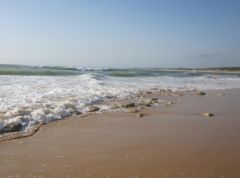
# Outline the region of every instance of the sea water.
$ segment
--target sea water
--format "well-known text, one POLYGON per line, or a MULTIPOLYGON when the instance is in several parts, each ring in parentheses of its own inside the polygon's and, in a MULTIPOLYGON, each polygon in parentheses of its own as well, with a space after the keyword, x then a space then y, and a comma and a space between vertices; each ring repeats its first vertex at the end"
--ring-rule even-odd
POLYGON ((0 131, 8 124, 22 122, 23 129, 27 129, 40 122, 47 123, 50 121, 61 119, 72 115, 75 111, 83 113, 88 111, 89 106, 97 103, 115 99, 123 99, 140 91, 144 90, 148 90, 152 88, 178 90, 212 90, 225 89, 240 88, 240 75, 236 74, 229 74, 205 72, 190 70, 184 70, 148 69, 118 69, 84 68, 39 66, 0 65, 0 111, 1 115, 0 124, 0 131))

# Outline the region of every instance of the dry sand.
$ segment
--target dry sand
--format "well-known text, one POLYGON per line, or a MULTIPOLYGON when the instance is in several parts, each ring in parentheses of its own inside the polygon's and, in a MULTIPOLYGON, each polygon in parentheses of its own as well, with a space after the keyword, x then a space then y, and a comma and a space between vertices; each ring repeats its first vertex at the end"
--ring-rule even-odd
POLYGON ((94 115, 83 118, 70 118, 62 121, 52 122, 45 126, 41 127, 40 131, 31 137, 7 141, 0 143, 0 177, 60 177, 103 178, 200 178, 210 177, 229 178, 240 178, 240 89, 235 90, 227 90, 223 96, 218 95, 218 91, 208 92, 208 96, 188 96, 179 97, 182 101, 169 107, 159 107, 146 109, 142 112, 147 115, 143 117, 136 117, 136 113, 107 113, 100 115, 94 115), (211 112, 216 115, 210 118, 204 117, 200 114, 204 112, 211 112))

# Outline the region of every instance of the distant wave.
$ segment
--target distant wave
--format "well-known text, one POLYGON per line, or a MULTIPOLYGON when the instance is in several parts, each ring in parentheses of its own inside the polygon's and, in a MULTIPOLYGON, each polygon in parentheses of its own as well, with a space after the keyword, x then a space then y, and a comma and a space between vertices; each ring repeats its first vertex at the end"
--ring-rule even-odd
POLYGON ((79 67, 56 66, 32 66, 16 65, 12 65, 0 64, 0 75, 11 75, 34 76, 67 76, 80 75, 88 73, 94 73, 99 76, 124 77, 146 77, 150 76, 151 77, 160 76, 183 77, 188 77, 201 76, 211 74, 217 74, 236 75, 240 75, 240 73, 236 73, 236 71, 232 72, 216 69, 217 70, 207 69, 205 70, 201 69, 197 70, 193 69, 180 69, 146 68, 109 68, 101 68, 79 67))
POLYGON ((0 65, 0 75, 23 75, 28 76, 32 75, 45 76, 52 76, 71 75, 79 75, 80 73, 80 71, 78 69, 74 68, 61 67, 51 66, 30 66, 12 65, 0 65))

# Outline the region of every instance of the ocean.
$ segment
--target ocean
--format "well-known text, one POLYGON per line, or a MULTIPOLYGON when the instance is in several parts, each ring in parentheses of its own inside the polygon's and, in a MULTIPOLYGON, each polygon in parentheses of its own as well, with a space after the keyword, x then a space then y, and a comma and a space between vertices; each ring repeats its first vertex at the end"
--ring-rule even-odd
MULTIPOLYGON (((175 91, 198 90, 216 90, 240 88, 240 75, 237 73, 232 73, 205 71, 185 69, 178 70, 168 69, 139 68, 129 69, 100 68, 68 67, 40 66, 1 65, 0 65, 0 131, 10 124, 21 122, 22 130, 26 130, 40 122, 47 123, 50 121, 62 119, 72 115, 73 110, 83 113, 88 112, 89 107, 97 103, 112 100, 124 99, 141 91, 149 90, 153 88, 164 89, 170 89, 175 91)), ((110 107, 104 107, 103 110, 110 110, 110 107)))

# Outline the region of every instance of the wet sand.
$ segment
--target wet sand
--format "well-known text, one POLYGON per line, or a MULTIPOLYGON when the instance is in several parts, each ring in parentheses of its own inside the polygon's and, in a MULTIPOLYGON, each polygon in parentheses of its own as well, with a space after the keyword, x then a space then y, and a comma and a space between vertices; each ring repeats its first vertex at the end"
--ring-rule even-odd
POLYGON ((143 109, 144 117, 137 117, 135 113, 107 113, 100 115, 93 115, 82 118, 73 117, 62 121, 53 122, 43 127, 34 135, 30 137, 12 140, 7 141, 0 143, 0 177, 46 177, 117 178, 185 178, 200 177, 239 178, 240 176, 240 89, 235 90, 226 90, 224 95, 220 96, 218 91, 214 91, 208 92, 208 96, 196 96, 188 95, 178 98, 182 101, 169 107, 161 107, 143 109), (204 112, 211 112, 216 115, 210 118, 204 117, 200 114, 204 112))

